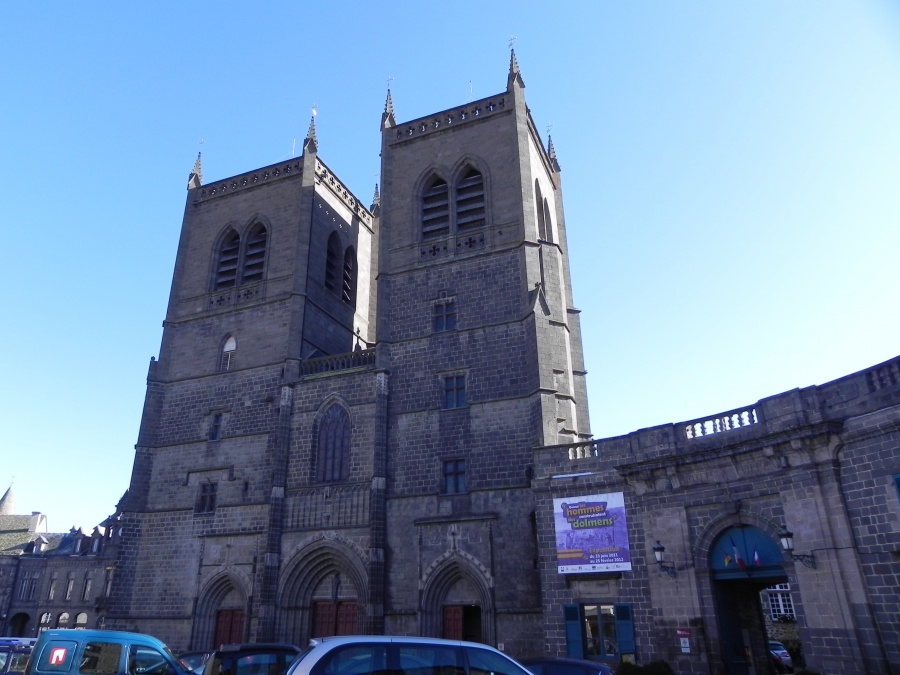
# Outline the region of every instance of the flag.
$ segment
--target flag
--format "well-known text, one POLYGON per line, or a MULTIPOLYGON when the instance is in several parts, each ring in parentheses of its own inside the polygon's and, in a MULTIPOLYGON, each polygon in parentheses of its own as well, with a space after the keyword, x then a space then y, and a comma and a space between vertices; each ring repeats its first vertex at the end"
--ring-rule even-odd
POLYGON ((746 564, 739 552, 732 538, 730 538, 734 559, 737 565, 742 571, 746 569, 746 564))
POLYGON ((754 548, 754 565, 758 567, 761 566, 761 563, 757 548, 754 548))
POLYGON ((732 558, 726 551, 724 554, 724 566, 727 567, 729 566, 732 560, 732 558))

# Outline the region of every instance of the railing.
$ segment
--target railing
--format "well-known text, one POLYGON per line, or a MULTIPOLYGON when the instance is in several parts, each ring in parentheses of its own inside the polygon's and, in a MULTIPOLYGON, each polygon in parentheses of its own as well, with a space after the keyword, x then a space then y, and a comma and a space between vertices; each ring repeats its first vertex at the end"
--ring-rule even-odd
POLYGON ((359 351, 305 360, 300 363, 300 374, 303 376, 361 368, 371 367, 375 366, 375 348, 359 351))
POLYGON ((684 436, 688 440, 720 433, 759 423, 755 406, 719 414, 715 417, 697 420, 685 423, 683 428, 684 436))

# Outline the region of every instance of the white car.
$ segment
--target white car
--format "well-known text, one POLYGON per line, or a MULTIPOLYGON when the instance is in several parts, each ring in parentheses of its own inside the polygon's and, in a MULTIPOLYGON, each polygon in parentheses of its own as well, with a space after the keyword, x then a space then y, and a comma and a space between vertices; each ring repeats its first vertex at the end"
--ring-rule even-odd
POLYGON ((429 638, 394 636, 341 636, 312 639, 309 647, 300 654, 288 670, 287 675, 532 675, 525 668, 501 652, 485 644, 429 638))

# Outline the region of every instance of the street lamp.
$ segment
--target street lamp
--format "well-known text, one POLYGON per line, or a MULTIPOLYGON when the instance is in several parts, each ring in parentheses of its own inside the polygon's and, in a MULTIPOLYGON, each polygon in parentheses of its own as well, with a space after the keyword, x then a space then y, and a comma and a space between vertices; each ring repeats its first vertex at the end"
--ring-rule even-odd
POLYGON ((816 568, 815 558, 813 554, 798 554, 794 553, 793 533, 787 529, 783 524, 778 534, 782 546, 786 554, 794 561, 799 561, 809 568, 816 568))
POLYGON ((675 563, 665 564, 665 548, 658 539, 656 543, 652 548, 657 563, 661 570, 665 571, 669 576, 674 578, 676 575, 675 563))

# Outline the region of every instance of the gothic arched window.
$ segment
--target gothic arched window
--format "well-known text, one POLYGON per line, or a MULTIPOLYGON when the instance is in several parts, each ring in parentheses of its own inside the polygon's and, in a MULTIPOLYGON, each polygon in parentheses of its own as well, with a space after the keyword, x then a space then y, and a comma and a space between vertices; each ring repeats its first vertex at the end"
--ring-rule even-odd
POLYGON ((549 242, 553 242, 553 232, 551 215, 547 199, 544 197, 542 209, 544 214, 543 218, 545 225, 545 230, 544 239, 549 242))
POLYGON ((422 233, 423 239, 439 237, 449 233, 449 189, 446 181, 436 175, 428 183, 422 197, 422 233))
POLYGON ((267 238, 267 230, 262 224, 258 223, 253 226, 248 236, 245 248, 242 271, 241 283, 254 283, 262 280, 266 256, 267 238))
POLYGON ((217 259, 217 266, 215 280, 215 290, 220 290, 233 287, 237 282, 238 261, 240 246, 240 237, 236 231, 230 230, 223 239, 220 246, 217 259))
POLYGON ((535 203, 537 214, 538 234, 538 238, 542 240, 547 240, 547 231, 544 207, 544 201, 538 180, 536 178, 534 187, 535 199, 535 203))
POLYGON ((355 304, 356 296, 357 272, 357 262, 355 252, 352 246, 346 248, 344 255, 343 264, 342 287, 342 300, 346 303, 351 304, 355 304))
POLYGON ((327 409, 320 421, 318 430, 316 480, 320 482, 333 482, 345 480, 349 477, 349 463, 351 427, 349 414, 342 406, 335 404, 327 409))
POLYGON ((484 184, 482 175, 476 168, 470 168, 456 185, 456 197, 455 201, 456 219, 456 227, 460 230, 479 227, 485 225, 485 213, 484 184))
POLYGON ((229 336, 223 345, 219 363, 219 371, 228 371, 233 369, 236 350, 236 341, 233 336, 229 336))
POLYGON ((336 232, 332 232, 328 240, 326 254, 326 258, 324 284, 326 288, 333 291, 337 291, 338 287, 338 281, 339 267, 341 255, 341 244, 339 236, 336 232))

